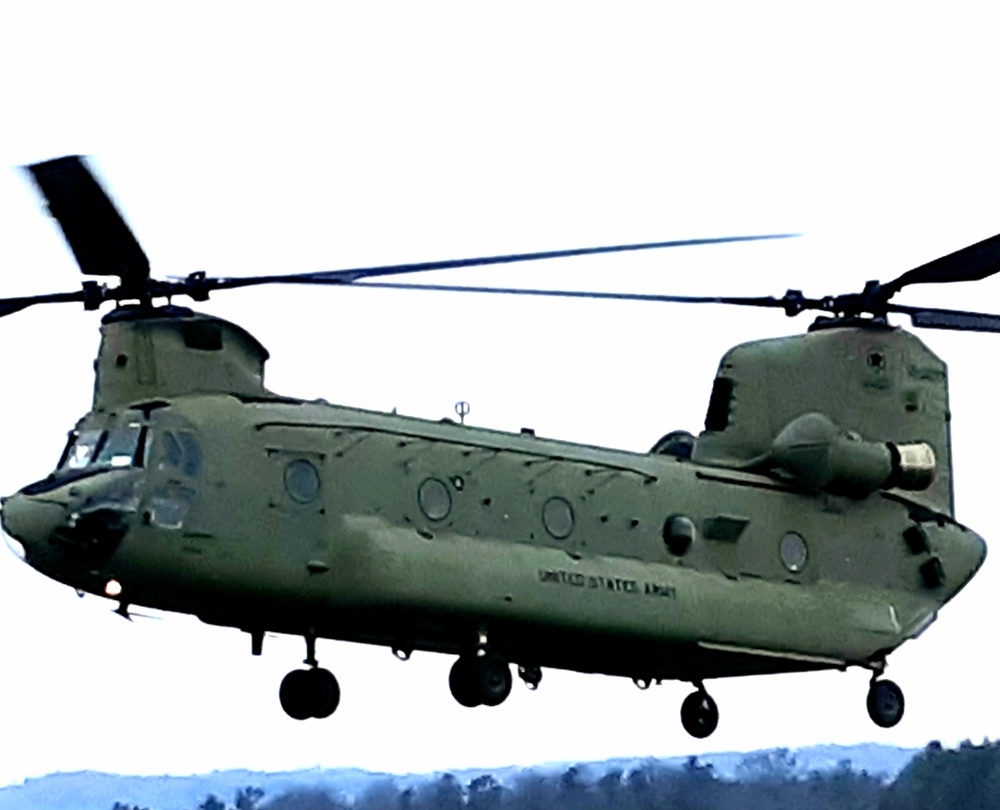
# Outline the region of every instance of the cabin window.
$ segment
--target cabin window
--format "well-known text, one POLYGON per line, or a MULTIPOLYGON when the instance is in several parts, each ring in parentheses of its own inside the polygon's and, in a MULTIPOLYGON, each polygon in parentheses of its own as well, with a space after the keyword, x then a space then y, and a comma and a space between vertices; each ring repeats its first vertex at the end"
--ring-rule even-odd
POLYGON ((792 573, 800 573, 806 566, 808 559, 808 549, 804 538, 797 533, 789 532, 782 537, 779 547, 780 558, 787 570, 792 573))
POLYGON ((665 522, 663 529, 663 538, 669 552, 673 555, 679 557, 684 555, 690 548, 696 536, 696 528, 694 522, 685 515, 671 515, 665 522))
POLYGON ((428 519, 436 521, 442 520, 450 513, 451 505, 451 496, 445 483, 437 479, 429 478, 422 483, 418 490, 418 500, 421 510, 428 519))
POLYGON ((554 497, 545 502, 542 513, 543 521, 546 530, 554 539, 563 540, 569 537, 574 528, 575 522, 573 510, 569 502, 560 497, 554 497))
POLYGON ((320 479, 318 469, 310 462, 303 459, 297 459, 289 463, 285 468, 284 479, 285 488, 292 499, 299 503, 306 504, 316 499, 320 488, 320 479))

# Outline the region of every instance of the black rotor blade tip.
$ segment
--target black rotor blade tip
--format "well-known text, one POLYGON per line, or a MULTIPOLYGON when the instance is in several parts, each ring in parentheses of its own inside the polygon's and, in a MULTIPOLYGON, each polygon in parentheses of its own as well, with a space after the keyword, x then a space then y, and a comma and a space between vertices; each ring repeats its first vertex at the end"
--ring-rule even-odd
POLYGON ((87 275, 104 275, 119 276, 126 285, 141 285, 149 276, 149 262, 141 247, 112 201, 79 156, 68 156, 31 165, 26 168, 47 201, 49 212, 58 223, 83 273, 87 275))

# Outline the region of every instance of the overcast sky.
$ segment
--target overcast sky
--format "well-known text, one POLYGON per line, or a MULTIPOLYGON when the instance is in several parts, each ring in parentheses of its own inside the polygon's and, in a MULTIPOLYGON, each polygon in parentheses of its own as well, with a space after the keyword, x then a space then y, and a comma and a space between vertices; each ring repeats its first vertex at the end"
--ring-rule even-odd
MULTIPOLYGON (((778 295, 793 287, 813 296, 851 292, 1000 231, 1000 145, 994 12, 981 3, 952 4, 933 14, 913 4, 467 3, 175 3, 165 4, 7 4, 0 14, 0 297, 75 289, 81 279, 60 235, 16 166, 65 154, 89 154, 161 276, 292 272, 626 242, 781 231, 803 232, 802 239, 434 274, 435 281, 714 295, 778 295)), ((710 683, 722 716, 715 736, 695 742, 680 727, 677 711, 690 686, 672 683, 641 693, 627 680, 549 671, 535 694, 518 684, 498 709, 463 710, 447 691, 449 658, 419 653, 404 665, 383 649, 320 641, 319 658, 342 682, 343 703, 332 719, 297 723, 283 716, 277 684, 304 656, 301 638, 268 638, 263 658, 251 658, 248 636, 174 615, 129 624, 110 612, 112 604, 46 580, 8 554, 0 558, 2 785, 43 773, 89 768, 126 773, 190 773, 238 766, 263 769, 350 765, 404 771, 867 741, 912 745, 1000 735, 995 661, 999 567, 993 560, 926 634, 891 657, 889 674, 907 693, 906 717, 893 731, 877 730, 864 712, 867 672, 796 675, 710 683)), ((257 289, 223 293, 199 308, 242 324, 271 350, 267 384, 280 393, 439 419, 467 399, 473 424, 643 451, 670 428, 700 429, 719 356, 736 342, 804 330, 808 315, 791 322, 775 311, 340 289, 257 289)), ((89 408, 99 315, 66 305, 37 308, 0 320, 0 492, 10 493, 51 470, 71 425, 89 408)), ((997 535, 995 393, 1000 336, 925 332, 920 336, 951 365, 957 516, 988 538, 997 535)), ((1000 311, 1000 278, 972 284, 907 290, 900 302, 1000 311)))

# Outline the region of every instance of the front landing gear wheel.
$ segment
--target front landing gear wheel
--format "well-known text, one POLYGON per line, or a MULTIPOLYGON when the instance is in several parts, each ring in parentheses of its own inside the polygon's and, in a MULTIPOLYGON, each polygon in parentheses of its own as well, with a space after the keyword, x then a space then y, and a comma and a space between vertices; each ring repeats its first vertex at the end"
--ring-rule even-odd
POLYGON ((691 736, 701 739, 709 736, 714 732, 718 724, 719 715, 717 706, 713 698, 702 688, 692 693, 683 701, 681 709, 681 721, 684 728, 691 736))
POLYGON ((898 724, 904 713, 904 699, 902 691, 897 684, 889 680, 874 680, 871 684, 867 698, 867 708, 869 715, 874 723, 883 728, 890 728, 898 724))
POLYGON ((477 685, 482 704, 488 706, 497 706, 504 702, 510 694, 512 686, 512 678, 509 665, 497 656, 489 654, 476 660, 477 685))
POLYGON ((311 716, 308 694, 309 690, 309 670, 294 670, 286 675, 282 680, 279 691, 279 698, 282 708, 289 717, 298 720, 305 720, 311 716))
POLYGON ((323 719, 332 715, 339 705, 340 699, 340 689, 338 681, 330 671, 322 668, 316 668, 309 671, 312 679, 312 718, 323 719))
POLYGON ((476 659, 463 656, 454 662, 449 675, 449 685, 452 695, 460 705, 471 708, 482 704, 476 689, 474 668, 476 659))
POLYGON ((335 677, 329 670, 318 668, 306 670, 302 669, 289 672, 282 681, 279 691, 279 697, 281 705, 286 714, 294 719, 303 720, 310 718, 322 719, 330 716, 336 710, 340 700, 340 687, 335 677))

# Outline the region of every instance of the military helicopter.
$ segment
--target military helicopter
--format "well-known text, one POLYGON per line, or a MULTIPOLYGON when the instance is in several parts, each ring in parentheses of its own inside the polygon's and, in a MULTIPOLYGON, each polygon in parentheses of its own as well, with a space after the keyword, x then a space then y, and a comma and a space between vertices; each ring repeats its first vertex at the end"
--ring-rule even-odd
POLYGON ((1000 316, 895 305, 889 300, 906 285, 980 279, 1000 271, 1000 235, 853 294, 811 299, 794 290, 779 298, 693 297, 512 289, 508 293, 740 305, 826 313, 804 334, 740 344, 722 357, 701 434, 671 431, 645 454, 291 398, 264 388, 265 348, 241 326, 170 303, 178 295, 202 302, 218 290, 274 283, 321 284, 496 291, 492 289, 364 280, 425 270, 787 236, 779 234, 602 247, 280 276, 154 280, 142 248, 81 157, 65 157, 27 167, 85 275, 118 278, 115 287, 88 280, 75 292, 0 299, 0 317, 40 304, 78 302, 89 310, 115 302, 102 320, 92 408, 74 427, 53 473, 2 500, 2 522, 11 546, 39 572, 78 590, 111 598, 125 617, 134 605, 181 612, 249 633, 252 654, 260 656, 266 632, 299 635, 306 641, 305 665, 284 677, 278 693, 283 710, 294 719, 329 717, 341 701, 338 681, 316 658, 318 638, 386 645, 404 660, 416 649, 457 656, 448 680, 453 697, 464 707, 497 706, 512 691, 512 665, 529 689, 538 687, 545 667, 630 677, 642 688, 668 678, 694 684, 680 711, 683 728, 699 739, 715 731, 720 713, 704 682, 719 677, 860 667, 872 672, 866 706, 875 724, 892 728, 904 714, 903 692, 883 675, 888 654, 923 631, 984 563, 986 543, 953 517, 946 365, 913 335, 888 323, 889 313, 908 315, 918 327, 1000 332, 1000 316))

